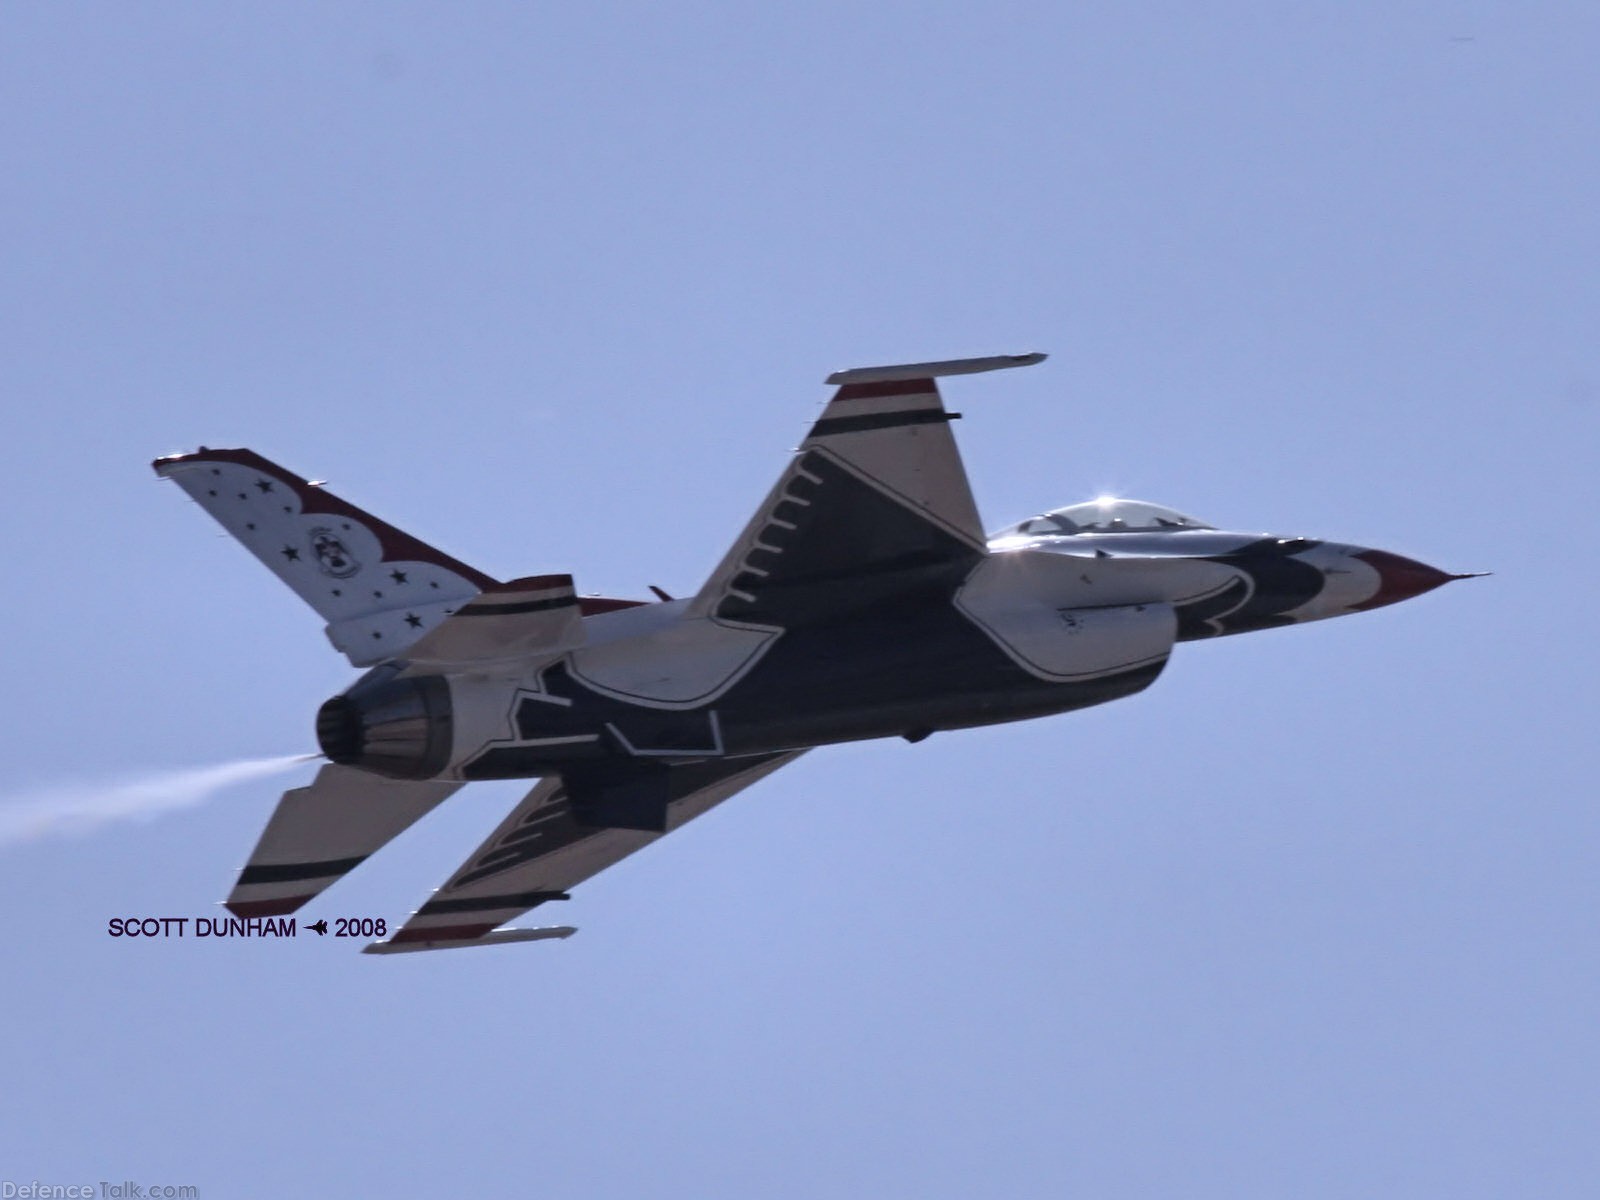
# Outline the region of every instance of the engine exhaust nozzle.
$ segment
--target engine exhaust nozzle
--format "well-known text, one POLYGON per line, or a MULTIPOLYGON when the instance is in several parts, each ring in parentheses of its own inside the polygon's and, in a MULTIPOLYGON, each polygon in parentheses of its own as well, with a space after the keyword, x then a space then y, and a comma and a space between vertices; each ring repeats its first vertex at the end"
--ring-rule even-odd
POLYGON ((317 712, 316 731, 319 747, 330 761, 394 778, 426 779, 435 777, 449 763, 453 739, 453 720, 449 685, 442 676, 421 676, 413 678, 362 683, 326 701, 317 712))

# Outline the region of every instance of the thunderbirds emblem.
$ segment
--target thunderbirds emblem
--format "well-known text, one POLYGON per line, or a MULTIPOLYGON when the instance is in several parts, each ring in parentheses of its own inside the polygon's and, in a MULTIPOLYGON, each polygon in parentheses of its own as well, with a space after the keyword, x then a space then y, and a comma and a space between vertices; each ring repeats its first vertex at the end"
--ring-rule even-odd
POLYGON ((311 547, 323 572, 335 578, 347 578, 360 570, 361 566, 341 540, 330 529, 318 527, 310 531, 311 547))

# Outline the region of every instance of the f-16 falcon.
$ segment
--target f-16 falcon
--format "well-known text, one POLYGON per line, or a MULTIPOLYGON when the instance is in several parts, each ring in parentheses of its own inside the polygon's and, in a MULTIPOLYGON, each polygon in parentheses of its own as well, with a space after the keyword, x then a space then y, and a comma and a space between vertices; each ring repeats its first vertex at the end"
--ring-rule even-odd
POLYGON ((565 573, 498 580, 408 535, 247 449, 202 449, 153 462, 325 619, 330 642, 365 674, 318 711, 315 731, 326 762, 310 784, 284 794, 226 903, 241 918, 292 914, 471 781, 539 779, 481 846, 391 937, 365 947, 377 953, 477 946, 568 935, 572 928, 503 929, 505 922, 550 901, 818 746, 892 736, 916 742, 935 733, 1068 712, 1139 693, 1159 676, 1176 644, 1367 611, 1463 578, 1383 550, 1298 537, 1224 531, 1164 506, 1121 498, 1071 504, 985 535, 939 390, 939 379, 1036 364, 1046 356, 1031 354, 844 370, 827 378, 837 390, 742 533, 695 596, 649 602, 581 596, 565 573))

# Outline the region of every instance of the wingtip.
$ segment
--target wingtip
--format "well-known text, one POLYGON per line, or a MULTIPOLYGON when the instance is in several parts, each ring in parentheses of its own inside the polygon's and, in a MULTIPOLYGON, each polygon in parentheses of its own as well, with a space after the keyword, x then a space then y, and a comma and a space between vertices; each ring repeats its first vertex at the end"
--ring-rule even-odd
POLYGON ((833 372, 824 381, 829 385, 869 384, 970 374, 1034 365, 1045 360, 1049 356, 1041 351, 1021 354, 992 356, 847 369, 833 372))

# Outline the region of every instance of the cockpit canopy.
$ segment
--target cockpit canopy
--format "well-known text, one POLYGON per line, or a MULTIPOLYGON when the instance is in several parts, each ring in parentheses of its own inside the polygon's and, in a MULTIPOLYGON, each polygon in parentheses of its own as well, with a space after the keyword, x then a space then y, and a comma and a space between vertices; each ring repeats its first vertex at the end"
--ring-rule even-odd
POLYGON ((1138 500, 1105 498, 1060 508, 1021 522, 1000 532, 997 537, 1040 537, 1084 534, 1173 532, 1214 529, 1210 525, 1170 508, 1138 500))

